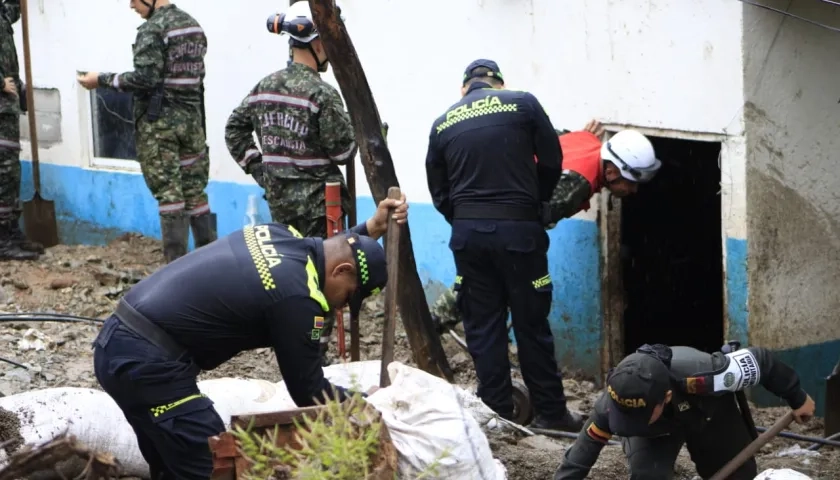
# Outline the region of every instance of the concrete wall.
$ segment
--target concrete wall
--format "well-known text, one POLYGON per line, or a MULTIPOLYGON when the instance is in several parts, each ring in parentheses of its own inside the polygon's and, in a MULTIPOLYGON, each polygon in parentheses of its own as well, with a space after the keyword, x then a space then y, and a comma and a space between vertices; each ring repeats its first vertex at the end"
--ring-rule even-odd
MULTIPOLYGON (((611 124, 735 135, 725 143, 721 161, 727 180, 723 185, 727 261, 729 308, 745 320, 743 192, 743 143, 741 139, 741 10, 738 1, 628 0, 533 0, 525 3, 496 0, 429 0, 420 4, 381 0, 344 0, 343 5, 349 28, 384 120, 390 124, 389 143, 403 189, 412 203, 413 241, 420 275, 432 285, 449 285, 456 275, 448 246, 449 227, 430 205, 423 164, 432 119, 457 100, 463 68, 476 57, 491 57, 499 63, 511 88, 528 89, 540 98, 557 128, 579 128, 593 116, 611 124), (445 34, 433 34, 434 12, 447 11, 445 34), (391 21, 415 17, 418 21, 391 21)), ((139 19, 124 2, 91 2, 87 0, 54 0, 32 8, 33 68, 36 86, 60 90, 62 142, 41 152, 46 196, 55 200, 62 220, 61 236, 66 241, 98 242, 119 231, 132 230, 155 236, 159 235, 155 206, 133 162, 92 159, 89 98, 75 83, 75 71, 123 70, 131 67, 131 49, 139 19)), ((265 32, 265 18, 283 7, 286 2, 249 0, 247 9, 231 8, 229 1, 179 0, 178 5, 198 18, 209 36, 207 91, 208 136, 211 153, 210 203, 219 216, 219 232, 223 235, 241 226, 248 195, 261 192, 239 169, 227 153, 223 139, 224 122, 231 111, 259 78, 285 65, 287 50, 285 40, 265 32)), ((551 232, 551 271, 556 289, 551 321, 557 337, 558 357, 564 363, 596 374, 601 336, 597 214, 594 209, 563 222, 551 232)), ((374 208, 365 181, 358 184, 361 219, 374 208)))
MULTIPOLYGON (((837 169, 840 133, 837 80, 840 76, 840 62, 836 50, 840 34, 757 7, 744 6, 745 81, 747 140, 747 205, 749 252, 749 330, 751 343, 779 350, 782 358, 797 368, 807 389, 819 404, 823 386, 822 381, 840 357, 840 325, 838 321, 840 276, 840 177, 837 169)), ((817 1, 794 2, 766 1, 767 5, 835 27, 840 27, 840 9, 817 1)))

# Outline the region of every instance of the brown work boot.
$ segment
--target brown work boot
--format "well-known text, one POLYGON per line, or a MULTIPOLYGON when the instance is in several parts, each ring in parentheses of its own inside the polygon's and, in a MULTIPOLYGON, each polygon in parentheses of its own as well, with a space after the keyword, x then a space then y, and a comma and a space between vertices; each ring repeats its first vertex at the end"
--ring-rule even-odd
POLYGON ((11 229, 9 224, 0 224, 0 261, 9 260, 19 260, 23 261, 28 260, 36 260, 39 258, 39 254, 35 252, 23 250, 20 246, 12 241, 11 236, 11 229))
POLYGON ((10 236, 10 241, 21 249, 28 252, 34 252, 42 255, 45 251, 43 245, 37 242, 29 240, 21 229, 18 222, 13 222, 12 224, 10 236))

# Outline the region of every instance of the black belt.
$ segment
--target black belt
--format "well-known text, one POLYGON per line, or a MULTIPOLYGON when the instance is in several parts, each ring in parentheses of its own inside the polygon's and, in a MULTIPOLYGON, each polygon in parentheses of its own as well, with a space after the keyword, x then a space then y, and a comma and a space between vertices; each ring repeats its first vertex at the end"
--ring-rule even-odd
POLYGON ((461 205, 454 208, 454 212, 453 219, 477 219, 500 220, 537 221, 541 221, 541 217, 538 208, 533 207, 506 205, 461 205))
POLYGON ((188 352, 185 349, 172 339, 170 335, 139 312, 125 301, 121 298, 116 309, 115 314, 124 326, 137 335, 145 339, 175 358, 178 358, 188 352))

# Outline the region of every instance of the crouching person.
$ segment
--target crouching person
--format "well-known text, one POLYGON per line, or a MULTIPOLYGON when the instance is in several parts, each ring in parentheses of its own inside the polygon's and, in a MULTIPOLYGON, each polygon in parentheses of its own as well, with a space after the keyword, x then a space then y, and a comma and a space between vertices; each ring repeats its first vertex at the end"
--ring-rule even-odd
POLYGON ((212 370, 242 351, 273 346, 283 379, 293 400, 299 407, 315 405, 315 400, 346 399, 348 392, 327 382, 322 372, 319 345, 326 314, 349 304, 352 313, 358 313, 363 299, 383 288, 388 280, 384 251, 377 241, 387 230, 389 208, 396 207, 394 217, 398 223, 406 223, 408 205, 402 200, 383 200, 371 220, 327 240, 303 237, 292 227, 274 223, 244 228, 169 263, 133 287, 120 302, 115 312, 106 322, 94 343, 94 370, 101 387, 115 400, 136 433, 138 445, 154 480, 207 480, 212 474, 212 458, 207 439, 224 431, 224 425, 210 399, 200 393, 195 379, 202 370, 212 370))
MULTIPOLYGON (((677 455, 685 443, 700 477, 709 478, 745 448, 752 440, 752 435, 737 405, 734 393, 759 384, 772 393, 786 400, 793 410, 796 421, 802 424, 814 415, 815 404, 808 394, 801 389, 798 376, 790 367, 774 359, 767 349, 756 347, 743 348, 732 353, 708 354, 689 347, 669 347, 662 345, 645 345, 636 352, 626 357, 607 376, 607 389, 595 403, 593 412, 572 447, 567 449, 563 463, 555 473, 554 480, 576 480, 586 478, 604 446, 613 435, 620 436, 633 480, 672 480, 677 455)), ((728 480, 751 480, 757 476, 756 459, 750 458, 728 480)))

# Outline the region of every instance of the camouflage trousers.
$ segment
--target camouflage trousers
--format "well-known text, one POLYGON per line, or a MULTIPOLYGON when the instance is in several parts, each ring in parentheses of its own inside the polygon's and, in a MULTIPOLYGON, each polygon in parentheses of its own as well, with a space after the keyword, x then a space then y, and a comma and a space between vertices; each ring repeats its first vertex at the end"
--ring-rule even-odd
MULTIPOLYGON (((576 172, 566 170, 563 173, 554 190, 549 203, 549 215, 551 222, 546 228, 553 228, 561 220, 572 216, 580 210, 582 204, 589 199, 591 192, 591 186, 586 178, 576 172)), ((460 322, 460 315, 456 307, 456 294, 453 286, 439 297, 431 308, 431 313, 439 318, 443 325, 453 325, 460 322)))
POLYGON ((166 108, 157 120, 152 122, 143 117, 137 121, 135 129, 138 160, 147 186, 158 203, 160 215, 179 214, 185 211, 194 216, 209 213, 208 197, 205 191, 209 178, 209 159, 206 147, 206 136, 201 124, 201 115, 177 109, 166 108))
POLYGON ((0 226, 8 226, 19 220, 21 214, 20 199, 21 175, 20 152, 20 145, 19 140, 20 136, 19 115, 6 113, 0 115, 0 226))
POLYGON ((341 182, 342 210, 344 214, 340 222, 345 222, 346 214, 351 207, 349 193, 340 174, 335 178, 328 178, 324 180, 314 180, 282 177, 280 169, 275 169, 270 165, 266 165, 264 177, 264 186, 267 200, 273 221, 293 226, 305 237, 327 238, 327 224, 325 190, 327 182, 341 182))

